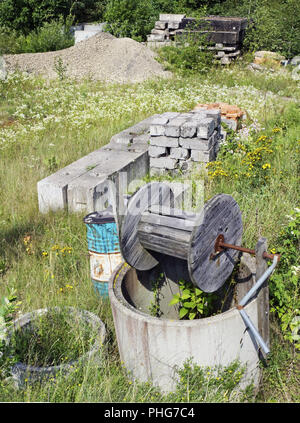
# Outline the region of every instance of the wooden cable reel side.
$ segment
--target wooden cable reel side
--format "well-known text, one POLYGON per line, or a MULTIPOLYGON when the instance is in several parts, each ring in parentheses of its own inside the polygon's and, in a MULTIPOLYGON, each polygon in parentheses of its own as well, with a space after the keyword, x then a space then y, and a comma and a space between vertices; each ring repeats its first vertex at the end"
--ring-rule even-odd
POLYGON ((124 260, 130 265, 138 270, 150 270, 158 264, 158 260, 150 252, 154 252, 186 260, 190 278, 194 285, 199 287, 203 292, 213 292, 219 289, 225 282, 232 272, 235 264, 238 251, 234 250, 223 250, 212 256, 217 238, 221 233, 229 244, 241 245, 242 235, 242 223, 241 212, 237 203, 229 194, 218 194, 208 201, 200 213, 189 213, 174 208, 174 198, 172 190, 167 184, 155 182, 144 186, 133 195, 128 202, 127 209, 120 228, 120 247, 124 260))

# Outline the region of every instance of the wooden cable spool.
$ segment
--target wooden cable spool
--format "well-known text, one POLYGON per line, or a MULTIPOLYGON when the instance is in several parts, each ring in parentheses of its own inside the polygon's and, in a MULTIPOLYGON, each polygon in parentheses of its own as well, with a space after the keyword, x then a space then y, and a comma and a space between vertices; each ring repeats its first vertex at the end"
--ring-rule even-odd
POLYGON ((120 247, 124 260, 130 265, 140 271, 150 270, 159 263, 154 252, 169 256, 176 257, 185 261, 191 281, 204 292, 213 292, 219 289, 225 282, 232 272, 236 261, 238 251, 231 249, 223 249, 212 255, 215 250, 216 240, 221 234, 226 242, 237 246, 241 245, 243 227, 242 222, 241 212, 237 203, 229 194, 218 194, 208 201, 200 213, 189 213, 174 208, 174 198, 172 190, 168 185, 158 182, 153 182, 142 187, 129 199, 126 212, 120 227, 120 247))

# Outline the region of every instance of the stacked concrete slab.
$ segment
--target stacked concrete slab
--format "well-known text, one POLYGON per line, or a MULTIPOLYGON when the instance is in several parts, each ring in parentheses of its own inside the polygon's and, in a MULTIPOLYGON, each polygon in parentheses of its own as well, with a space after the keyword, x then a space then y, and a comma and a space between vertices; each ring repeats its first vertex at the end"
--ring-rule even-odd
POLYGON ((150 165, 150 174, 161 174, 167 171, 175 172, 179 169, 183 171, 189 171, 193 166, 193 164, 205 163, 215 160, 218 152, 221 135, 221 115, 220 110, 207 110, 203 108, 187 113, 165 113, 154 119, 150 126, 150 145, 149 149, 150 165))
POLYGON ((43 213, 65 209, 72 212, 79 211, 85 211, 90 212, 104 209, 110 201, 111 189, 111 181, 115 183, 116 187, 125 194, 130 183, 147 175, 149 171, 148 145, 149 137, 149 129, 151 121, 160 115, 154 115, 112 137, 110 143, 72 163, 64 168, 38 182, 37 186, 38 194, 39 210, 43 213))
POLYGON ((37 185, 38 193, 39 210, 43 213, 65 209, 71 212, 76 212, 102 210, 112 203, 113 196, 121 197, 128 192, 130 184, 143 178, 150 173, 164 173, 168 171, 189 171, 193 164, 205 163, 215 159, 218 151, 221 129, 220 125, 221 119, 220 110, 197 109, 188 113, 180 113, 170 112, 159 115, 154 115, 113 136, 108 144, 92 152, 53 174, 39 181, 37 185))
POLYGON ((155 27, 151 31, 151 33, 147 37, 148 46, 155 46, 162 47, 160 46, 171 44, 170 42, 174 40, 176 35, 177 31, 184 28, 185 22, 184 20, 186 16, 183 14, 159 14, 159 21, 155 21, 155 27))
POLYGON ((209 16, 202 19, 201 21, 178 14, 160 14, 159 18, 147 39, 147 46, 156 48, 168 45, 176 44, 176 39, 180 37, 188 40, 192 33, 196 37, 205 34, 210 46, 207 48, 215 52, 215 58, 223 64, 227 64, 240 55, 243 41, 247 25, 247 19, 235 17, 229 17, 209 16))

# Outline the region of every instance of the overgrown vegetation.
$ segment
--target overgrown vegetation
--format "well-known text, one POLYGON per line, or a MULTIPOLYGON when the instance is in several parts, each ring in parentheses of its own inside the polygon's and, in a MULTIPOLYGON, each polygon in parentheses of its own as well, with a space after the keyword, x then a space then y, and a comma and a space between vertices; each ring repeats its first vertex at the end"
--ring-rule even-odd
POLYGON ((207 74, 211 69, 213 65, 213 53, 206 48, 208 44, 204 36, 197 36, 191 34, 186 35, 185 37, 179 36, 175 39, 176 44, 172 46, 164 46, 157 51, 158 55, 158 61, 164 65, 166 70, 185 75, 189 73, 194 73, 207 74))
POLYGON ((63 24, 62 19, 57 21, 45 22, 42 26, 26 35, 19 33, 15 30, 12 30, 6 27, 0 27, 0 54, 36 53, 39 52, 55 51, 70 47, 75 43, 70 31, 70 25, 71 21, 67 20, 66 24, 63 24))
MULTIPOLYGON (((146 82, 139 85, 109 86, 87 80, 76 84, 67 78, 46 82, 31 75, 17 73, 0 82, 0 155, 0 196, 7 199, 0 204, 0 275, 1 281, 0 296, 9 297, 11 288, 15 288, 13 304, 19 304, 17 309, 11 310, 11 318, 35 309, 56 306, 71 306, 92 311, 105 322, 109 336, 105 348, 105 366, 100 373, 91 366, 65 378, 58 378, 55 385, 27 386, 25 390, 17 391, 6 380, 8 368, 5 362, 1 368, 0 397, 1 401, 169 401, 230 401, 235 399, 218 376, 204 380, 205 373, 202 369, 186 376, 170 398, 149 385, 131 381, 119 358, 109 303, 96 297, 91 282, 85 230, 81 216, 61 212, 42 215, 38 212, 36 185, 37 181, 108 142, 112 135, 154 113, 191 110, 196 103, 223 101, 235 104, 247 111, 248 118, 237 135, 228 131, 228 136, 219 153, 218 166, 227 174, 216 174, 212 166, 207 169, 209 173, 205 178, 205 200, 220 192, 232 194, 242 210, 244 227, 243 244, 252 249, 260 236, 267 237, 270 248, 282 253, 282 259, 270 282, 272 329, 271 357, 268 368, 263 370, 264 381, 258 398, 269 401, 287 402, 286 391, 290 402, 299 400, 298 375, 299 362, 294 352, 298 344, 297 320, 299 315, 298 273, 299 251, 297 246, 298 216, 290 213, 299 205, 299 105, 299 88, 287 68, 255 75, 241 64, 219 71, 212 69, 208 75, 177 76, 171 80, 146 82), (276 396, 268 387, 272 385, 279 387, 276 396), (261 147, 260 155, 252 152, 261 147), (189 386, 192 378, 194 390, 189 386), (288 102, 286 95, 293 96, 288 102)), ((194 173, 191 177, 197 185, 203 174, 194 173)), ((249 392, 243 400, 255 401, 253 394, 249 392)), ((183 180, 186 175, 178 175, 178 180, 183 180)))
POLYGON ((16 328, 12 333, 9 343, 9 353, 17 361, 27 365, 36 366, 55 366, 78 360, 83 355, 92 349, 94 342, 95 344, 96 334, 91 324, 88 323, 78 315, 65 308, 54 308, 49 310, 45 313, 34 317, 32 321, 27 325, 21 328, 16 328))
POLYGON ((212 314, 214 306, 214 302, 216 299, 215 294, 206 293, 202 291, 191 283, 180 280, 179 283, 180 291, 176 294, 173 297, 169 304, 170 305, 179 305, 179 318, 181 319, 185 318, 191 320, 208 317, 212 314))
MULTIPOLYGON (((252 52, 256 50, 269 50, 278 52, 289 58, 300 53, 300 6, 298 0, 257 0, 251 1, 241 0, 148 0, 100 0, 96 1, 88 0, 79 1, 73 0, 61 0, 57 1, 45 0, 38 2, 30 0, 1 0, 0 5, 0 54, 11 53, 48 51, 69 47, 70 43, 70 34, 68 30, 70 25, 82 22, 107 22, 107 30, 117 37, 130 37, 139 41, 145 41, 160 13, 183 13, 190 17, 199 18, 210 15, 247 17, 249 22, 244 43, 244 50, 252 52), (63 25, 58 29, 58 22, 63 25)), ((193 54, 195 48, 183 54, 183 62, 187 60, 188 55, 193 54)), ((169 55, 175 54, 170 49, 169 55)))
MULTIPOLYGON (((56 306, 69 306, 89 310, 99 316, 106 324, 108 338, 104 348, 104 364, 100 371, 92 365, 66 377, 58 377, 55 383, 33 386, 17 391, 7 378, 11 362, 0 351, 0 401, 100 402, 186 402, 190 401, 227 402, 234 401, 299 402, 299 324, 300 314, 299 291, 299 127, 299 83, 293 79, 289 68, 266 69, 258 74, 248 70, 246 59, 221 70, 212 67, 206 52, 199 55, 199 46, 191 43, 180 50, 162 49, 161 55, 173 71, 176 62, 181 70, 173 79, 150 81, 137 85, 106 85, 88 80, 75 83, 66 77, 63 62, 56 61, 57 80, 50 81, 17 72, 0 81, 0 196, 6 200, 0 203, 0 298, 0 343, 13 318, 35 309, 56 306), (61 212, 42 215, 38 212, 36 183, 49 174, 107 143, 112 135, 153 114, 168 111, 189 111, 198 103, 218 102, 234 103, 247 112, 241 129, 237 134, 227 129, 227 137, 220 150, 217 161, 212 163, 202 172, 194 172, 191 176, 194 185, 205 179, 205 201, 218 193, 232 194, 242 210, 244 227, 243 244, 253 249, 259 236, 267 237, 270 250, 281 254, 281 260, 270 280, 272 353, 263 371, 263 382, 257 398, 250 388, 237 397, 235 393, 244 372, 239 363, 233 363, 226 369, 203 369, 189 361, 178 371, 179 379, 175 392, 166 396, 153 386, 132 381, 119 357, 109 303, 96 297, 91 283, 85 229, 81 216, 61 212)), ((106 17, 116 35, 133 37, 141 41, 151 29, 160 11, 198 16, 208 13, 252 17, 245 45, 251 51, 258 49, 272 49, 289 57, 300 52, 299 33, 299 14, 285 11, 299 8, 298 2, 287 0, 283 2, 258 0, 250 2, 224 1, 205 2, 196 0, 97 2, 88 15, 80 12, 80 2, 55 2, 40 2, 43 7, 38 10, 37 3, 26 0, 17 3, 22 8, 28 5, 30 12, 15 14, 16 1, 5 0, 0 3, 0 20, 1 26, 0 53, 13 53, 54 50, 70 45, 69 31, 60 31, 70 17, 70 7, 79 7, 74 21, 87 18, 97 20, 106 17), (26 30, 20 31, 22 21, 26 30)), ((209 314, 202 295, 189 290, 176 303, 188 301, 192 307, 182 307, 182 317, 199 318, 196 313, 209 314)), ((157 284, 149 311, 155 316, 159 316, 159 290, 157 284)), ((184 173, 176 176, 166 175, 158 179, 184 180, 184 173)), ((62 327, 62 333, 69 334, 68 329, 62 327)))

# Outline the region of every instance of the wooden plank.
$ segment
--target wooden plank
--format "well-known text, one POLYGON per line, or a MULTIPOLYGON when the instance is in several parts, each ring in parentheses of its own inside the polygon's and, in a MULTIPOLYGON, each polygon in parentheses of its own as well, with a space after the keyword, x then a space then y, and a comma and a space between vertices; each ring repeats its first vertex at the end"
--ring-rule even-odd
POLYGON ((179 219, 195 221, 199 218, 200 214, 182 210, 182 209, 173 208, 154 204, 148 208, 148 212, 150 213, 157 214, 165 216, 169 216, 178 218, 179 219))
POLYGON ((196 221, 184 219, 176 217, 162 215, 146 212, 144 212, 141 217, 141 221, 142 223, 146 223, 153 224, 159 226, 163 226, 171 228, 180 229, 189 232, 189 237, 196 221))
POLYGON ((144 248, 183 259, 186 260, 189 246, 190 236, 190 232, 185 231, 178 229, 163 226, 154 224, 140 222, 138 226, 138 233, 139 239, 141 243, 144 248))

